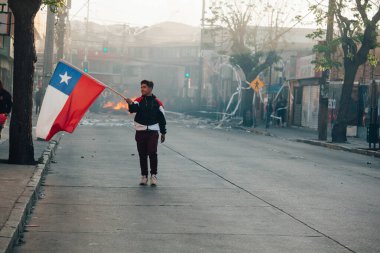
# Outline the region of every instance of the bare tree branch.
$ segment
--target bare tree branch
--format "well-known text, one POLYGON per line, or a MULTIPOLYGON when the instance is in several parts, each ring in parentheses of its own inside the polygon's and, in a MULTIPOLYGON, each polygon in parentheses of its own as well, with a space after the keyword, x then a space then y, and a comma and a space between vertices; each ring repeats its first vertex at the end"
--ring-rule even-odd
POLYGON ((366 3, 362 4, 361 1, 362 0, 355 0, 356 2, 358 12, 359 12, 364 23, 368 23, 369 21, 368 16, 366 11, 367 9, 368 4, 368 0, 363 1, 366 3))
POLYGON ((357 60, 359 64, 364 64, 367 60, 368 53, 369 51, 377 46, 377 32, 376 34, 377 24, 380 19, 380 7, 377 12, 373 17, 372 20, 368 23, 364 32, 364 36, 363 38, 362 45, 357 54, 357 60))
POLYGON ((376 13, 373 17, 371 21, 373 21, 371 22, 377 24, 380 20, 380 7, 378 7, 378 9, 376 13))

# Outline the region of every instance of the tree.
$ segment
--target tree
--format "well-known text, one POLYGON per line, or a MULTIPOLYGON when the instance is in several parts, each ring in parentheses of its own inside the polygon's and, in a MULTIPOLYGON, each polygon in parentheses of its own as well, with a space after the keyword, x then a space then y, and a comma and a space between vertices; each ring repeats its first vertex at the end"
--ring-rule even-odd
MULTIPOLYGON (((230 60, 231 64, 240 66, 249 82, 253 81, 263 71, 270 67, 280 59, 277 53, 277 45, 280 38, 283 34, 279 27, 279 23, 283 13, 280 11, 280 7, 276 8, 268 4, 259 6, 255 6, 251 0, 240 1, 236 0, 232 1, 225 0, 216 2, 210 7, 210 17, 206 19, 215 38, 221 30, 227 30, 229 35, 229 47, 227 51, 231 57, 230 60), (260 21, 264 13, 269 14, 271 20, 265 36, 258 36, 258 32, 260 21)), ((253 89, 244 90, 242 105, 243 125, 248 126, 252 126, 253 111, 252 111, 253 89)))
MULTIPOLYGON (((338 36, 328 43, 316 45, 313 49, 318 53, 323 53, 315 62, 318 69, 322 70, 338 68, 343 65, 344 71, 344 76, 342 89, 337 118, 332 130, 332 142, 343 142, 347 141, 346 133, 347 125, 350 119, 349 110, 349 106, 352 101, 352 92, 356 75, 359 67, 373 57, 371 57, 370 51, 378 46, 377 39, 378 34, 377 30, 380 17, 380 7, 375 5, 371 0, 356 0, 354 1, 344 0, 335 1, 334 12, 339 32, 338 36), (339 45, 343 52, 343 64, 335 59, 330 59, 324 56, 333 53, 339 45)), ((327 12, 319 5, 310 6, 316 15, 316 20, 319 25, 322 25, 327 17, 327 12)), ((322 38, 325 32, 321 29, 319 29, 309 36, 315 38, 322 38)))
POLYGON ((14 101, 10 126, 9 162, 15 164, 35 164, 32 131, 32 117, 33 95, 33 87, 34 65, 37 59, 36 56, 34 40, 34 19, 38 11, 43 3, 50 5, 52 9, 64 4, 62 0, 9 0, 8 4, 14 16, 14 58, 13 99, 14 101))

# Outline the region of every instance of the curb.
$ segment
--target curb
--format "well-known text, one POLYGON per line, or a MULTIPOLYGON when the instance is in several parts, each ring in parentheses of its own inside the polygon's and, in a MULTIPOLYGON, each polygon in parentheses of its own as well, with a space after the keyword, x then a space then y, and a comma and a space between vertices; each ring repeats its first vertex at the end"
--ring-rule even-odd
POLYGON ((233 128, 249 132, 253 133, 257 135, 268 136, 273 137, 277 137, 277 136, 267 131, 259 130, 258 130, 254 128, 248 128, 240 126, 233 126, 233 128))
POLYGON ((380 158, 380 152, 376 151, 368 150, 364 149, 352 148, 346 147, 339 145, 336 144, 323 142, 315 140, 299 139, 292 140, 300 143, 304 143, 316 146, 325 147, 330 149, 346 151, 349 152, 363 155, 377 157, 375 158, 380 158))
POLYGON ((43 152, 40 158, 32 176, 23 192, 16 201, 14 206, 9 216, 7 221, 4 225, 0 232, 0 253, 9 253, 13 252, 13 247, 22 236, 26 222, 27 217, 31 212, 31 210, 36 201, 38 200, 41 183, 41 179, 46 172, 49 167, 53 157, 54 157, 56 149, 61 139, 59 136, 58 140, 54 140, 49 142, 48 146, 43 152))
POLYGON ((340 150, 357 154, 376 157, 376 158, 380 158, 380 152, 376 151, 369 150, 357 148, 351 148, 331 143, 318 141, 317 140, 301 139, 293 139, 283 138, 276 136, 276 135, 269 132, 268 131, 258 130, 254 128, 247 128, 239 126, 235 126, 234 128, 246 131, 253 133, 257 135, 267 136, 279 138, 290 141, 301 143, 309 144, 311 145, 323 147, 335 150, 340 150))

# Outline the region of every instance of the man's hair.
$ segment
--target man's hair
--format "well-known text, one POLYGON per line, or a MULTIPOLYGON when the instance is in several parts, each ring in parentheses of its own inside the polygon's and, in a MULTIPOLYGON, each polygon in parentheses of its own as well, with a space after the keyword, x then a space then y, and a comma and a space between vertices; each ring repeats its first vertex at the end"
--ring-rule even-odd
POLYGON ((151 81, 146 80, 142 80, 141 83, 142 86, 144 84, 153 89, 154 85, 155 84, 151 81))

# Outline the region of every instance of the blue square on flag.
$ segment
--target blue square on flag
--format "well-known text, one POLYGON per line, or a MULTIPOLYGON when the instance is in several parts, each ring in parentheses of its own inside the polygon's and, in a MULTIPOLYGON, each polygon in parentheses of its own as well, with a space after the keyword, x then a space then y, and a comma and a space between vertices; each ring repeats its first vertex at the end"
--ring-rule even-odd
POLYGON ((100 94, 107 87, 95 79, 63 61, 60 61, 57 65, 46 91, 37 123, 36 132, 37 137, 47 140, 49 140, 57 133, 61 131, 65 131, 69 133, 73 132, 86 112, 100 94))
POLYGON ((79 71, 72 67, 62 63, 63 62, 59 62, 51 79, 49 84, 60 91, 67 95, 70 95, 72 91, 78 82, 82 75, 79 71))

